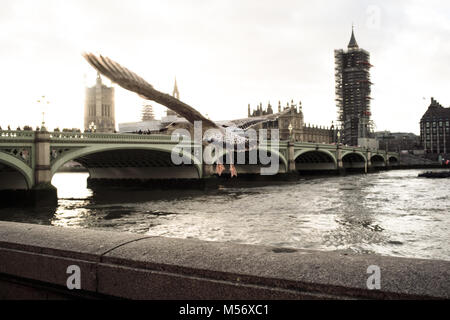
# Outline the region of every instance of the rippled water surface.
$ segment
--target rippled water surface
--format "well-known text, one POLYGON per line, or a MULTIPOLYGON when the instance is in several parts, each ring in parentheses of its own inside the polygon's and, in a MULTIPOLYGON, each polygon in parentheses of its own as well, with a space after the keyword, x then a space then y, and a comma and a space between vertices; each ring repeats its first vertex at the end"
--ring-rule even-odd
POLYGON ((276 185, 234 188, 224 188, 208 191, 179 191, 111 190, 93 191, 86 188, 87 173, 58 173, 52 183, 58 188, 59 204, 54 210, 39 210, 33 213, 22 209, 0 209, 0 219, 4 220, 53 225, 57 226, 122 231, 158 236, 196 239, 324 250, 349 250, 362 253, 376 253, 387 255, 450 260, 450 218, 449 179, 417 179, 420 170, 403 170, 364 175, 352 175, 341 177, 323 177, 276 185))

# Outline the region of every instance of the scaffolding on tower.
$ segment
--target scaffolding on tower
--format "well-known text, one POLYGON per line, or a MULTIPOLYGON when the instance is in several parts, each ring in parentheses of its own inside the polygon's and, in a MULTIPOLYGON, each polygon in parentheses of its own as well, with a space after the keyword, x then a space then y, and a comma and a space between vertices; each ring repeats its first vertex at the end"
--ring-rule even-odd
POLYGON ((352 38, 347 51, 340 49, 334 51, 335 63, 335 83, 336 103, 338 119, 338 124, 341 129, 341 134, 343 137, 343 143, 351 145, 358 145, 358 138, 371 138, 373 133, 373 122, 371 119, 371 89, 372 83, 370 77, 370 70, 373 66, 370 63, 370 54, 358 46, 352 32, 352 38))
POLYGON ((142 109, 142 121, 148 121, 155 120, 155 116, 153 108, 151 105, 144 103, 142 109))

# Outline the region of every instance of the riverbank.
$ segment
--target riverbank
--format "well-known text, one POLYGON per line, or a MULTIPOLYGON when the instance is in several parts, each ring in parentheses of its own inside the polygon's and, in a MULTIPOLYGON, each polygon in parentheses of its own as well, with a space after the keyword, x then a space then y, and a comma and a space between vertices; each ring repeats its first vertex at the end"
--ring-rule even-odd
POLYGON ((128 299, 275 299, 450 299, 450 261, 410 259, 369 255, 354 255, 343 252, 326 252, 226 243, 144 236, 122 233, 63 228, 5 222, 0 223, 0 298, 9 299, 123 298, 128 299), (66 272, 70 266, 79 267, 81 290, 67 290, 67 282, 72 272, 66 272), (380 289, 368 289, 368 280, 374 267, 380 270, 380 289))

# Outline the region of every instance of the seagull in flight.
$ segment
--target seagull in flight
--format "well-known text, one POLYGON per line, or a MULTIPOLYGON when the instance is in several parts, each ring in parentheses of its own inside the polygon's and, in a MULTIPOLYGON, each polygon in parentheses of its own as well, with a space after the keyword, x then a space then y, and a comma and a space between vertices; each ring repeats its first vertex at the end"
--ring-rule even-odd
MULTIPOLYGON (((168 94, 160 92, 142 78, 135 73, 122 66, 118 63, 107 57, 101 55, 97 56, 91 53, 83 53, 83 57, 87 60, 92 67, 115 83, 127 90, 134 92, 144 99, 153 101, 162 105, 174 111, 192 124, 196 121, 202 121, 203 141, 205 144, 214 143, 226 143, 233 146, 237 144, 242 144, 247 145, 249 141, 246 137, 226 130, 226 127, 217 124, 204 116, 194 108, 168 94)), ((216 167, 216 173, 220 176, 226 168, 220 162, 216 167)), ((230 167, 231 177, 238 175, 235 167, 231 162, 230 167)))

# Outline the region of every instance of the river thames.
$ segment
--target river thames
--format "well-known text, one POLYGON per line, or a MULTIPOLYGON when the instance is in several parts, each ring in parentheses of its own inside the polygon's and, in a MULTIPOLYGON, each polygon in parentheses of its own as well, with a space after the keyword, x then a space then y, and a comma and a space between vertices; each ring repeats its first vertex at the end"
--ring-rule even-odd
POLYGON ((358 253, 373 253, 392 256, 450 260, 450 208, 448 179, 428 179, 416 177, 424 170, 397 170, 364 175, 354 175, 330 177, 319 177, 281 184, 233 188, 226 187, 207 191, 161 191, 118 189, 92 191, 86 187, 87 173, 57 173, 52 182, 58 189, 58 206, 53 209, 39 209, 32 213, 29 209, 0 209, 0 220, 69 227, 138 233, 145 235, 218 241, 320 250, 345 250, 358 253))

